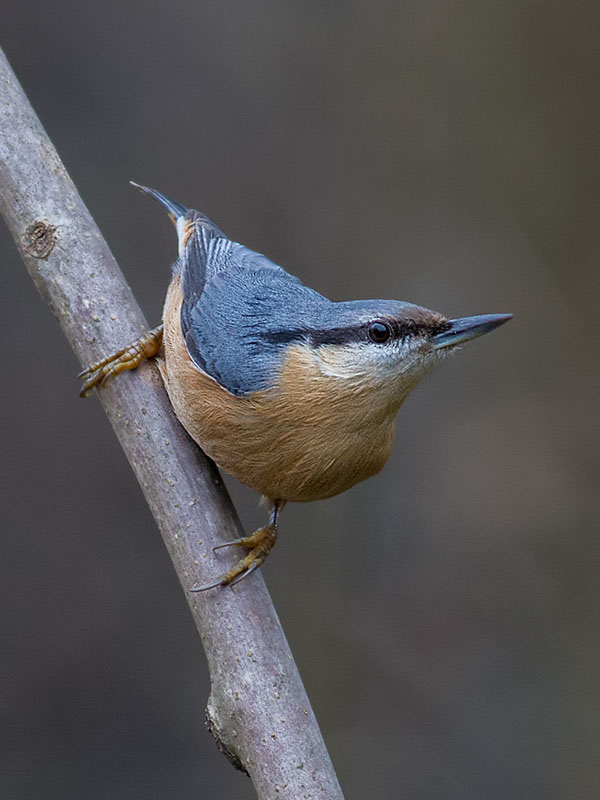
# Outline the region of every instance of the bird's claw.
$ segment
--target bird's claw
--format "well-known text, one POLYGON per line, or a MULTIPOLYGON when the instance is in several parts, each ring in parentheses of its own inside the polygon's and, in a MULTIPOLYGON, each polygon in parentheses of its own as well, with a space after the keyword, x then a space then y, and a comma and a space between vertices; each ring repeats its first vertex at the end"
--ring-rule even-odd
POLYGON ((275 543, 277 535, 276 525, 269 525, 258 530, 249 536, 215 546, 213 550, 219 549, 230 546, 244 546, 250 548, 250 552, 238 561, 236 565, 212 582, 201 586, 194 586, 189 590, 193 592, 200 592, 221 586, 234 586, 260 567, 275 543))
POLYGON ((212 548, 213 552, 227 547, 234 546, 251 546, 253 545, 248 545, 248 541, 250 537, 243 537, 238 539, 216 545, 212 548))
POLYGON ((110 377, 115 376, 126 370, 135 369, 143 360, 155 356, 159 352, 162 342, 163 325, 156 328, 146 333, 129 345, 90 365, 79 373, 78 378, 84 380, 80 393, 80 397, 84 397, 96 386, 103 386, 110 377))

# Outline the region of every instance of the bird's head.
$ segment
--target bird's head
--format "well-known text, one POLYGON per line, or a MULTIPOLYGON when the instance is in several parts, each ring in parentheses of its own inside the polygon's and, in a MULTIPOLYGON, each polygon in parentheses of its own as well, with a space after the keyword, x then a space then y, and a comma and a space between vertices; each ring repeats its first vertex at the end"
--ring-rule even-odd
MULTIPOLYGON (((337 303, 331 303, 329 307, 321 310, 320 320, 298 330, 298 340, 304 352, 309 351, 313 365, 322 376, 331 378, 341 390, 344 385, 350 390, 371 397, 374 407, 395 413, 408 394, 428 371, 453 349, 494 329, 511 318, 510 314, 483 315, 448 319, 439 313, 406 302, 369 300, 337 303)), ((284 334, 293 340, 294 332, 287 330, 284 334)))

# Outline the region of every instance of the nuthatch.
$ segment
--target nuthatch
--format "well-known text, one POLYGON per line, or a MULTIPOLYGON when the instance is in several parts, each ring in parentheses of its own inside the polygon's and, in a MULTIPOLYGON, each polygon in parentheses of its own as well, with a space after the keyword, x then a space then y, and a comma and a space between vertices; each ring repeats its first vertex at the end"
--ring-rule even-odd
POLYGON ((260 566, 276 541, 279 511, 287 501, 312 501, 332 497, 380 471, 391 453, 397 409, 423 376, 453 348, 492 330, 511 318, 510 314, 486 315, 449 319, 434 311, 405 302, 385 300, 331 302, 264 256, 230 240, 206 215, 178 204, 155 190, 133 184, 160 202, 167 210, 178 231, 178 254, 163 310, 163 323, 124 349, 92 365, 79 376, 86 378, 81 394, 125 370, 134 369, 143 359, 159 355, 159 368, 174 411, 185 429, 218 466, 269 499, 272 507, 269 524, 247 537, 219 546, 238 545, 248 547, 248 554, 212 583, 192 589, 198 591, 237 582, 260 566))

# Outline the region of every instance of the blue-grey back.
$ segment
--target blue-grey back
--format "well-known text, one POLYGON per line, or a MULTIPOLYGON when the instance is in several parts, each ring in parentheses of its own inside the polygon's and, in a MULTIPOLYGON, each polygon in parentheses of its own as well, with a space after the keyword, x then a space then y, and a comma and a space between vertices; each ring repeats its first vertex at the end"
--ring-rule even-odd
POLYGON ((197 365, 234 395, 245 395, 271 386, 289 345, 295 341, 310 340, 315 344, 335 340, 336 333, 346 335, 355 328, 360 336, 360 325, 375 316, 385 314, 395 317, 419 308, 407 303, 375 300, 334 303, 310 288, 264 256, 226 238, 217 226, 198 212, 189 212, 198 222, 177 268, 181 273, 184 298, 181 313, 182 330, 190 356, 197 365))
POLYGON ((181 314, 182 329, 188 351, 194 362, 233 394, 243 395, 268 387, 281 360, 283 343, 269 340, 269 332, 291 325, 310 324, 319 307, 331 303, 264 256, 226 238, 214 223, 194 211, 197 226, 179 263, 184 297, 181 314))

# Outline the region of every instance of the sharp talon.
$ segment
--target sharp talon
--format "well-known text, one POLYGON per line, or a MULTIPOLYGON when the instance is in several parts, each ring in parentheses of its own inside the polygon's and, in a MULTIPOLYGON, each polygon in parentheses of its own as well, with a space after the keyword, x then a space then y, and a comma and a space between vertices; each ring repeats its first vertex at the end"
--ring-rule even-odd
POLYGON ((190 592, 200 592, 209 590, 221 586, 235 586, 261 566, 262 561, 257 559, 245 570, 231 578, 230 578, 228 572, 220 576, 214 582, 200 586, 195 586, 189 589, 190 592))
POLYGON ((224 576, 222 576, 212 583, 199 586, 195 586, 190 589, 190 592, 201 592, 215 588, 219 586, 224 585, 223 580, 224 576))
POLYGON ((92 388, 96 385, 97 381, 95 378, 95 372, 90 372, 89 376, 83 385, 79 393, 79 397, 85 398, 90 392, 92 388))
POLYGON ((246 578, 251 574, 257 569, 258 569, 261 564, 262 563, 257 560, 245 571, 240 574, 230 581, 228 585, 232 587, 236 585, 240 582, 246 578))
POLYGON ((218 544, 212 548, 214 551, 231 546, 242 546, 246 545, 246 537, 244 537, 239 539, 230 541, 225 543, 218 544))

